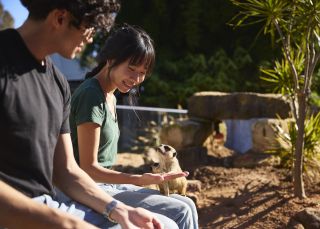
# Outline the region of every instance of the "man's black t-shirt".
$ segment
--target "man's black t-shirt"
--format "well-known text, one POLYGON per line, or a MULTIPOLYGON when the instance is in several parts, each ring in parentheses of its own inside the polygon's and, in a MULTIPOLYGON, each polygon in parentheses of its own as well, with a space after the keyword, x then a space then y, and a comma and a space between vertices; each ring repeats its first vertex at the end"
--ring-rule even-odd
POLYGON ((50 59, 47 57, 45 66, 42 66, 29 51, 18 32, 12 29, 0 31, 0 179, 18 190, 31 197, 47 194, 51 195, 53 193, 52 184, 53 160, 54 152, 59 134, 70 132, 68 119, 70 107, 70 92, 68 84, 66 80, 62 75, 53 65, 50 59))

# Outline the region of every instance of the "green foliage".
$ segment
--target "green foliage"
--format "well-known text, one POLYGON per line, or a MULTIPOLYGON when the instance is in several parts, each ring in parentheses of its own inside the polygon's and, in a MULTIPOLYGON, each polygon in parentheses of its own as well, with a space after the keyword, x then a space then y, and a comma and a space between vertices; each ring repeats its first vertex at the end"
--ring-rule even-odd
POLYGON ((312 84, 312 91, 319 95, 320 95, 320 68, 318 68, 314 76, 314 78, 312 84))
POLYGON ((152 76, 144 85, 145 90, 142 93, 140 102, 144 105, 151 105, 157 102, 160 106, 169 107, 175 107, 177 103, 186 108, 186 99, 196 92, 201 91, 221 91, 225 92, 238 91, 245 89, 245 82, 241 82, 241 87, 239 80, 244 80, 240 78, 241 70, 251 64, 252 60, 249 54, 244 49, 240 47, 236 49, 230 58, 225 51, 221 49, 208 58, 201 54, 194 55, 190 54, 181 59, 174 62, 172 61, 165 61, 162 65, 158 66, 157 73, 152 76))
POLYGON ((280 158, 280 166, 284 168, 286 168, 290 170, 293 168, 294 162, 294 154, 295 150, 293 146, 295 145, 297 135, 296 126, 294 122, 288 122, 288 133, 285 132, 282 128, 278 126, 274 126, 274 130, 276 134, 276 139, 278 143, 277 145, 280 145, 280 147, 275 147, 267 152, 272 153, 280 158))
POLYGON ((263 33, 271 35, 272 43, 274 43, 275 39, 275 32, 276 30, 274 21, 282 21, 286 20, 289 12, 288 9, 292 0, 275 0, 271 1, 249 0, 244 1, 236 0, 230 0, 233 4, 241 8, 241 11, 234 17, 232 19, 230 23, 231 25, 238 26, 251 25, 259 23, 265 23, 262 27, 263 33))
POLYGON ((318 93, 316 92, 312 92, 310 96, 310 104, 315 106, 319 108, 320 106, 320 97, 318 93))
MULTIPOLYGON (((319 181, 320 165, 320 112, 316 115, 312 115, 307 118, 305 122, 304 148, 304 157, 303 170, 306 176, 309 181, 319 181)), ((295 150, 295 146, 297 139, 297 125, 293 122, 288 123, 289 127, 289 133, 286 133, 278 128, 276 132, 278 142, 282 147, 270 150, 271 153, 274 153, 279 156, 281 160, 280 165, 285 168, 292 169, 295 156, 294 154, 295 150)))
POLYGON ((182 12, 181 15, 181 27, 183 30, 186 44, 190 51, 193 51, 199 45, 200 37, 200 26, 199 28, 200 20, 200 16, 202 12, 202 9, 200 5, 200 1, 196 0, 190 0, 184 3, 181 7, 182 12))
MULTIPOLYGON (((266 82, 267 87, 269 87, 273 93, 280 93, 283 95, 290 95, 294 94, 294 81, 292 75, 290 66, 287 60, 283 58, 280 63, 277 59, 274 63, 274 68, 270 69, 271 68, 261 67, 260 70, 263 74, 260 79, 266 82)), ((296 67, 298 75, 303 74, 305 57, 304 59, 304 53, 300 52, 297 55, 291 54, 291 58, 293 62, 296 67)), ((303 78, 301 77, 299 83, 301 87, 304 82, 303 78)))
POLYGON ((10 13, 8 11, 4 10, 3 6, 0 0, 0 30, 2 30, 8 28, 12 28, 14 24, 14 20, 10 13))
MULTIPOLYGON (((154 41, 157 55, 156 66, 153 76, 143 84, 144 90, 139 101, 140 105, 176 107, 178 103, 186 105, 188 97, 199 90, 240 91, 265 92, 264 88, 259 84, 258 67, 261 63, 278 55, 279 49, 270 49, 267 45, 268 40, 262 36, 254 40, 252 37, 260 30, 256 27, 246 28, 242 30, 234 30, 226 24, 236 12, 236 8, 227 0, 174 0, 122 0, 122 8, 116 20, 118 25, 124 22, 140 26, 150 34, 154 41), (163 88, 168 88, 169 91, 163 92, 163 88), (159 94, 165 94, 160 100, 159 94)), ((107 35, 103 34, 97 34, 92 44, 88 45, 82 54, 81 59, 82 64, 92 66, 94 62, 94 57, 104 43, 107 35)))

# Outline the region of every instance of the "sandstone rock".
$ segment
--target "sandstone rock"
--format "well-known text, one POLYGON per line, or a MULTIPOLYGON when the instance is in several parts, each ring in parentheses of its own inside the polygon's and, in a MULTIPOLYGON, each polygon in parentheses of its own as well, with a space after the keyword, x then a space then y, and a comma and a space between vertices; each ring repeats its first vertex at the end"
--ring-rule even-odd
POLYGON ((275 149, 277 149, 281 147, 281 142, 277 141, 277 135, 279 132, 279 127, 283 133, 280 134, 284 134, 288 135, 289 130, 288 129, 288 119, 283 120, 275 119, 259 119, 256 123, 252 124, 252 150, 258 152, 264 152, 268 150, 275 149))
POLYGON ((244 93, 234 93, 212 92, 198 92, 188 99, 188 113, 190 117, 197 117, 212 120, 241 119, 264 118, 276 118, 278 114, 282 118, 288 118, 290 115, 290 107, 289 102, 284 99, 280 94, 265 94, 242 92, 244 93))
POLYGON ((244 167, 245 168, 253 168, 257 166, 275 166, 280 164, 280 158, 267 153, 258 153, 253 151, 249 151, 244 154, 237 154, 233 159, 232 164, 233 162, 233 167, 240 168, 244 167))
POLYGON ((197 168, 202 165, 206 165, 208 162, 207 149, 204 147, 188 147, 190 148, 185 148, 177 151, 178 153, 178 157, 182 170, 189 171, 191 174, 197 168))
POLYGON ((188 184, 187 185, 187 191, 188 193, 201 192, 201 181, 197 180, 187 180, 188 184))
POLYGON ((115 165, 128 166, 135 167, 139 167, 145 164, 142 154, 130 153, 120 153, 118 154, 117 155, 117 160, 115 164, 115 165))
POLYGON ((207 137, 212 133, 212 129, 211 122, 204 122, 193 120, 188 119, 186 120, 179 121, 172 125, 165 126, 161 129, 160 136, 160 142, 163 144, 167 144, 173 146, 177 150, 183 149, 189 147, 198 146, 202 146, 207 137))
POLYGON ((305 229, 311 229, 320 228, 320 211, 317 209, 309 208, 307 208, 295 214, 293 217, 294 220, 302 224, 305 229))
POLYGON ((300 223, 296 221, 292 218, 291 218, 288 223, 287 228, 288 229, 305 229, 303 225, 300 223))
POLYGON ((193 201, 197 207, 199 207, 198 204, 199 206, 200 198, 200 194, 198 193, 187 193, 187 197, 188 197, 193 200, 193 201))

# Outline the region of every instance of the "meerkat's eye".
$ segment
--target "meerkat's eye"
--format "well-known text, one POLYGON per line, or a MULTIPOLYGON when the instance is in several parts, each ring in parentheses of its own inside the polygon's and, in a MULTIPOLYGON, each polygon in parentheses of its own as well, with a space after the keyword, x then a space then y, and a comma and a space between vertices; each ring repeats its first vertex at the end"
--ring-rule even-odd
POLYGON ((166 152, 171 150, 172 149, 168 146, 166 145, 165 144, 164 149, 166 152))
POLYGON ((177 152, 174 152, 173 155, 173 157, 176 157, 177 156, 177 152))

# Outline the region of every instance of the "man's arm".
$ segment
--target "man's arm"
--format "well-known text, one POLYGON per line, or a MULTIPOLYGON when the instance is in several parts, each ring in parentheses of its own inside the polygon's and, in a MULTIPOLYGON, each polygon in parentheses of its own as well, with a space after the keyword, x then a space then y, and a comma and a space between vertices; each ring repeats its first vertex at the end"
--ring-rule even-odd
MULTIPOLYGON (((113 198, 98 187, 94 181, 78 166, 74 158, 70 134, 61 134, 58 139, 57 145, 55 150, 54 163, 54 182, 57 187, 66 194, 73 199, 91 208, 100 213, 104 211, 107 204, 111 202, 113 198)), ((160 223, 149 211, 139 208, 133 208, 122 203, 119 203, 115 209, 111 213, 112 218, 121 224, 122 228, 139 228, 141 227, 146 229, 151 228, 162 228, 160 223)))
POLYGON ((37 229, 48 228, 46 229, 55 228, 88 228, 93 229, 97 227, 95 227, 85 222, 67 214, 56 209, 52 209, 43 204, 40 204, 34 201, 13 188, 2 181, 0 181, 0 227, 7 227, 11 229, 18 228, 32 228, 37 229))

